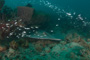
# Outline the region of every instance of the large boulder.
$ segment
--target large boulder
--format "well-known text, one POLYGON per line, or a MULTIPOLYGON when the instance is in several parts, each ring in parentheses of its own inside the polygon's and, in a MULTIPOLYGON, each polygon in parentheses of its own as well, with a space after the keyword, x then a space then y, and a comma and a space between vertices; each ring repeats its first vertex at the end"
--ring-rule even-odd
POLYGON ((24 21, 25 22, 29 22, 31 20, 33 13, 34 9, 29 7, 18 7, 18 9, 17 13, 18 17, 24 21))

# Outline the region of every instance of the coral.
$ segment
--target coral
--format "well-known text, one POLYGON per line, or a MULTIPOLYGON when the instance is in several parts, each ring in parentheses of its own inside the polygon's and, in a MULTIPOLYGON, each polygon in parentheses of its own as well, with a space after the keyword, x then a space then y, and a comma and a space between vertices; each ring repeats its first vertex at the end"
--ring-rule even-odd
POLYGON ((72 56, 70 56, 72 60, 75 60, 77 56, 76 57, 75 53, 71 52, 70 55, 72 56))
POLYGON ((57 44, 53 42, 48 40, 47 41, 41 40, 33 43, 37 51, 42 52, 44 48, 45 52, 49 53, 54 46, 57 44), (48 47, 48 48, 47 49, 47 47, 48 47))
POLYGON ((0 52, 2 52, 6 50, 6 47, 4 47, 0 46, 0 52))
POLYGON ((65 46, 72 48, 74 48, 76 46, 83 48, 83 46, 77 43, 73 42, 70 43, 65 46))
POLYGON ((73 37, 72 42, 80 42, 81 38, 80 36, 74 38, 73 37))
POLYGON ((17 57, 19 53, 16 49, 15 51, 14 49, 10 47, 9 49, 5 54, 5 58, 12 59, 17 57))
POLYGON ((35 48, 38 52, 42 52, 42 48, 43 48, 40 43, 39 44, 35 44, 35 48))
POLYGON ((83 60, 84 59, 84 60, 90 60, 89 56, 90 57, 90 51, 89 52, 90 48, 89 47, 90 46, 90 43, 85 41, 83 38, 79 35, 78 34, 71 34, 72 35, 72 37, 71 36, 69 40, 71 41, 68 44, 66 40, 63 41, 62 40, 61 41, 57 43, 57 42, 54 41, 50 41, 50 40, 44 40, 42 39, 42 40, 40 40, 39 39, 37 40, 37 39, 30 39, 30 38, 26 38, 24 39, 24 38, 21 38, 21 39, 17 40, 17 42, 13 40, 13 41, 11 41, 10 46, 8 53, 7 53, 7 56, 8 58, 13 59, 15 58, 15 59, 29 59, 29 60, 37 59, 40 56, 43 59, 43 56, 46 60, 48 60, 48 57, 49 59, 55 59, 55 60, 59 60, 59 59, 67 60, 68 58, 69 60, 83 60), (16 49, 16 47, 18 44, 17 43, 19 43, 19 46, 22 46, 22 47, 19 47, 20 49, 15 50, 16 49), (17 51, 20 53, 17 53, 17 51), (32 57, 32 58, 29 58, 29 57, 32 57), (24 47, 23 49, 22 47, 24 47), (26 48, 25 50, 24 48, 26 48), (29 47, 27 48, 27 47, 29 47), (76 38, 76 39, 75 39, 76 38))
POLYGON ((27 41, 21 43, 21 46, 25 48, 28 48, 29 46, 29 41, 25 40, 27 41))
POLYGON ((61 40, 60 44, 64 45, 68 43, 66 41, 62 41, 61 40))
POLYGON ((9 50, 7 54, 6 55, 7 57, 11 57, 15 52, 15 50, 11 48, 9 48, 9 50))
POLYGON ((80 51, 82 55, 82 57, 85 57, 83 59, 89 60, 90 58, 90 51, 87 49, 83 49, 80 51))
POLYGON ((17 42, 13 40, 13 41, 10 42, 10 47, 14 49, 17 49, 18 47, 18 43, 17 42))
POLYGON ((51 51, 50 48, 51 47, 46 47, 45 50, 46 53, 49 53, 51 51))
POLYGON ((61 51, 62 50, 60 46, 62 45, 55 45, 57 46, 53 47, 51 52, 54 53, 55 53, 59 54, 61 51))
MULTIPOLYGON (((90 52, 88 48, 86 50, 86 46, 82 45, 81 44, 83 39, 82 38, 80 42, 73 42, 71 41, 70 43, 66 43, 66 41, 62 41, 59 43, 54 42, 50 41, 41 40, 30 42, 26 39, 19 39, 21 40, 16 42, 20 44, 20 45, 24 44, 24 47, 28 46, 28 48, 24 49, 25 48, 19 47, 21 48, 16 50, 10 47, 8 53, 6 54, 8 58, 12 59, 16 58, 14 59, 23 59, 21 58, 26 59, 33 60, 34 58, 34 60, 40 57, 41 58, 43 59, 43 57, 47 60, 49 59, 47 58, 52 59, 53 59, 53 56, 55 60, 58 60, 63 58, 63 60, 68 60, 66 59, 73 60, 77 60, 82 59, 83 60, 84 59, 89 60, 90 58, 89 59, 90 53, 90 52), (33 58, 28 58, 31 57, 33 58), (17 52, 18 50, 18 54, 17 52), (28 45, 29 43, 29 46, 28 45)), ((84 40, 83 44, 85 42, 84 40)), ((13 42, 15 42, 14 40, 13 42)))
POLYGON ((69 33, 68 35, 67 33, 66 39, 68 39, 68 40, 72 39, 73 35, 69 33))
POLYGON ((9 53, 15 53, 15 50, 11 48, 9 48, 9 53))
POLYGON ((90 38, 89 39, 88 37, 87 42, 90 42, 90 38))
POLYGON ((79 34, 75 33, 68 33, 65 38, 66 41, 69 42, 76 42, 76 43, 80 42, 82 38, 79 34))
MULTIPOLYGON (((22 27, 26 25, 21 21, 19 19, 18 21, 14 21, 4 22, 0 22, 3 24, 0 24, 0 39, 3 40, 8 36, 9 36, 9 37, 14 35, 15 38, 14 31, 16 35, 17 32, 17 34, 22 32, 17 29, 16 31, 16 29, 17 27, 22 28, 19 26, 23 26, 22 27), (11 36, 10 33, 13 33, 11 36), (16 23, 18 24, 15 24, 16 23)), ((13 37, 12 36, 12 38, 13 38, 13 37)))

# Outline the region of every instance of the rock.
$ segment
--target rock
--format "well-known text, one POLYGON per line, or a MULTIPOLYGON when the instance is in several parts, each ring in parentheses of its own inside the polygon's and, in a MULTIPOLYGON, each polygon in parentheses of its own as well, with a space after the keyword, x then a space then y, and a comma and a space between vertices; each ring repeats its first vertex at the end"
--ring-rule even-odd
POLYGON ((90 42, 90 38, 86 40, 88 41, 86 42, 90 42))
POLYGON ((29 22, 31 20, 33 13, 34 9, 29 7, 18 7, 18 9, 17 13, 18 17, 24 21, 25 22, 29 22))
POLYGON ((60 44, 64 45, 68 43, 66 41, 62 41, 61 40, 60 44))
POLYGON ((11 57, 12 57, 15 52, 15 50, 11 48, 9 48, 9 50, 6 55, 6 56, 10 58, 11 57))
POLYGON ((45 50, 46 53, 49 53, 50 52, 50 48, 48 47, 46 47, 45 50))
POLYGON ((74 42, 78 42, 76 43, 80 42, 82 37, 78 34, 76 33, 68 33, 65 38, 67 42, 67 43, 74 42))
POLYGON ((43 53, 40 53, 40 56, 45 56, 45 52, 41 52, 43 53))
POLYGON ((53 47, 51 52, 54 53, 58 53, 59 55, 62 49, 61 48, 61 46, 57 45, 56 45, 57 46, 53 47))
POLYGON ((42 44, 35 44, 35 48, 38 52, 42 52, 42 48, 44 48, 40 45, 42 44))
POLYGON ((15 50, 11 48, 9 48, 9 53, 15 53, 15 50))
POLYGON ((82 46, 78 43, 72 42, 66 45, 66 46, 71 48, 76 47, 82 47, 83 48, 83 46, 82 46))

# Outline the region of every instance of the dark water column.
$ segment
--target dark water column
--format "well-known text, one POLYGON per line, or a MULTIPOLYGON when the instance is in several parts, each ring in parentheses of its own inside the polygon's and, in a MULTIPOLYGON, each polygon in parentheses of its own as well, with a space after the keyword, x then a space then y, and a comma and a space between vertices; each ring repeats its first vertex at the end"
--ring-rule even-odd
POLYGON ((4 0, 0 0, 0 21, 2 19, 2 15, 1 11, 5 3, 5 1, 4 0))

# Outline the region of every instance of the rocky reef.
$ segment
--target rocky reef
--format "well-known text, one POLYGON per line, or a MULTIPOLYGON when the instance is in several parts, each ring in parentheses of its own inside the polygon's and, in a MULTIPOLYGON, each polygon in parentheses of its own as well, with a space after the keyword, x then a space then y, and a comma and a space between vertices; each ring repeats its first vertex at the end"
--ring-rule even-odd
MULTIPOLYGON (((90 38, 84 36, 77 32, 73 31, 68 31, 69 28, 68 27, 69 26, 71 28, 69 29, 73 29, 69 25, 65 27, 63 20, 62 23, 63 21, 62 25, 64 25, 62 27, 66 29, 62 29, 60 33, 63 33, 63 37, 62 38, 64 39, 56 39, 52 38, 52 37, 48 32, 44 31, 43 32, 40 30, 46 29, 52 29, 50 33, 51 33, 53 36, 55 32, 52 30, 58 31, 57 27, 56 30, 55 29, 53 25, 51 24, 50 28, 49 26, 50 18, 48 14, 46 14, 43 12, 36 11, 31 4, 27 4, 26 6, 20 6, 15 9, 13 9, 7 6, 4 6, 4 0, 0 0, 0 10, 2 9, 2 11, 0 11, 0 56, 0 60, 90 60, 90 38), (27 31, 28 33, 28 30, 31 35, 36 35, 38 35, 33 38, 31 37, 33 36, 31 36, 26 37, 25 35, 27 31), (44 36, 46 38, 43 38, 43 34, 44 36), (50 35, 50 38, 47 38, 49 37, 50 35), (3 9, 1 8, 3 7, 3 9), (40 31, 40 34, 39 32, 40 31), (33 33, 34 31, 34 34, 33 33), (47 36, 48 34, 48 37, 47 36), (36 37, 38 38, 35 38, 36 37)), ((58 36, 61 38, 61 35, 59 34, 58 36)), ((57 24, 56 26, 58 26, 57 24)))
POLYGON ((8 60, 12 59, 16 59, 23 60, 21 59, 26 60, 53 60, 51 59, 57 60, 61 59, 62 60, 90 60, 90 50, 89 52, 90 48, 90 43, 89 39, 90 40, 89 38, 85 40, 84 38, 77 33, 69 33, 71 34, 67 34, 65 40, 62 40, 58 42, 58 41, 43 40, 27 38, 22 38, 18 40, 14 40, 5 44, 9 45, 7 46, 9 47, 5 46, 1 46, 0 49, 0 53, 1 51, 0 56, 1 60, 6 59, 4 60, 10 59, 8 60))

